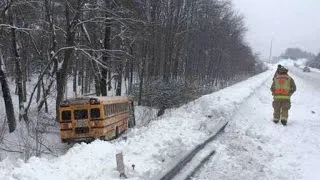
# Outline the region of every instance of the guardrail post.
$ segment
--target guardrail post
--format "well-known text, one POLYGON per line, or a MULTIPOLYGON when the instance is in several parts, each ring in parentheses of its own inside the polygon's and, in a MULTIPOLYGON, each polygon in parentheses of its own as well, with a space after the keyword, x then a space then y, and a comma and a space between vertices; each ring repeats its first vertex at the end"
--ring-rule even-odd
POLYGON ((125 174, 125 168, 123 160, 123 154, 121 153, 119 153, 117 154, 116 155, 117 169, 120 174, 120 178, 122 177, 127 178, 127 176, 125 174))

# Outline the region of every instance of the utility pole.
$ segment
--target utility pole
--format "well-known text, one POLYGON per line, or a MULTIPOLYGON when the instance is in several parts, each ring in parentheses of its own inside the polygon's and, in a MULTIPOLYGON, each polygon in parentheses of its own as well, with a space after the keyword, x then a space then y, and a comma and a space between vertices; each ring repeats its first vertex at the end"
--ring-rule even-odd
POLYGON ((272 46, 273 40, 271 40, 270 49, 269 59, 269 63, 271 63, 272 51, 272 46))

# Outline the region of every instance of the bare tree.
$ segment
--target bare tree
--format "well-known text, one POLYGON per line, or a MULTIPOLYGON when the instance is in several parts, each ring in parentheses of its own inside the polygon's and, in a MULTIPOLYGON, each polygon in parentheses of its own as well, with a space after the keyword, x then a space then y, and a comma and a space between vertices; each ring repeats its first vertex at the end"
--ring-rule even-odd
MULTIPOLYGON (((104 49, 109 50, 111 50, 111 19, 110 15, 107 11, 106 13, 105 18, 105 24, 104 41, 104 49)), ((107 94, 107 78, 108 72, 106 68, 107 67, 102 67, 101 73, 100 84, 101 94, 102 96, 106 96, 107 94)), ((105 66, 108 64, 110 57, 107 53, 104 53, 103 58, 103 62, 105 66)), ((106 9, 111 9, 111 5, 112 6, 110 1, 106 0, 105 3, 106 9)))
POLYGON ((26 100, 26 92, 24 91, 23 84, 23 76, 21 64, 22 59, 20 56, 19 51, 21 50, 19 45, 18 44, 18 40, 17 33, 15 28, 14 19, 14 13, 12 8, 9 8, 8 12, 8 16, 9 22, 11 26, 11 41, 13 54, 14 58, 15 66, 16 82, 17 90, 19 101, 19 120, 21 120, 23 118, 26 123, 28 124, 29 122, 27 114, 25 110, 24 103, 26 100))
POLYGON ((74 49, 75 43, 75 37, 77 26, 77 24, 79 21, 81 13, 81 9, 84 4, 84 1, 66 1, 65 6, 66 29, 66 46, 70 48, 65 50, 64 55, 64 57, 61 68, 57 70, 57 90, 56 107, 57 115, 58 113, 59 107, 61 100, 62 102, 64 92, 65 90, 67 80, 67 76, 68 70, 70 66, 70 60, 71 60, 74 49), (71 13, 72 12, 73 12, 74 11, 73 19, 71 13))
POLYGON ((3 97, 5 105, 7 120, 9 128, 9 131, 10 133, 15 131, 16 127, 16 122, 12 100, 10 92, 10 89, 7 81, 6 74, 4 69, 3 58, 1 51, 0 52, 0 79, 2 90, 3 97))

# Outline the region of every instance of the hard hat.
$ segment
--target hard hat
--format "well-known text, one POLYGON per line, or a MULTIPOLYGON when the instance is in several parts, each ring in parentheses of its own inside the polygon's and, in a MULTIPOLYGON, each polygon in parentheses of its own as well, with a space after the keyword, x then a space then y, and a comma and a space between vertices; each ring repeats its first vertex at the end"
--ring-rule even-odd
POLYGON ((288 72, 288 68, 287 70, 286 68, 282 66, 278 68, 278 72, 288 72))

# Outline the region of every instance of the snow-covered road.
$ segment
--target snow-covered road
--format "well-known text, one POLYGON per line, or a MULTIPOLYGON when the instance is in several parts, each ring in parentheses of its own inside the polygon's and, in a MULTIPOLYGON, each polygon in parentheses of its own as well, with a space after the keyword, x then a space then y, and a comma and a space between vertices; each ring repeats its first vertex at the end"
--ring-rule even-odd
POLYGON ((320 164, 320 73, 313 72, 305 73, 288 63, 290 73, 297 83, 297 90, 292 99, 292 108, 289 114, 289 120, 287 128, 272 122, 272 98, 269 90, 274 69, 260 74, 247 80, 211 94, 202 97, 179 108, 166 113, 162 118, 152 121, 148 126, 132 129, 128 132, 126 140, 120 139, 111 142, 95 141, 89 144, 77 144, 73 147, 63 156, 50 158, 38 158, 34 157, 25 162, 18 160, 6 159, 0 162, 0 179, 39 180, 73 179, 78 180, 82 179, 107 180, 119 179, 119 174, 116 169, 115 154, 121 151, 124 155, 124 160, 126 167, 126 173, 129 180, 151 179, 164 172, 178 159, 210 135, 214 126, 221 121, 231 120, 225 130, 225 134, 218 139, 215 146, 217 153, 205 166, 194 179, 210 180, 215 179, 308 179, 313 180, 320 176, 320 172, 317 168, 320 164), (135 163, 135 169, 130 168, 135 163))
POLYGON ((285 180, 290 179, 316 180, 320 178, 320 173, 319 169, 320 165, 320 73, 315 72, 305 73, 300 69, 289 65, 289 73, 295 80, 297 87, 297 91, 292 98, 292 107, 289 113, 288 127, 284 127, 280 124, 274 124, 272 121, 272 114, 273 110, 271 105, 272 99, 269 89, 272 83, 271 79, 262 85, 238 110, 229 126, 225 129, 226 133, 219 141, 217 155, 211 159, 202 170, 194 179, 210 180, 213 179, 250 179, 255 180, 260 179, 264 179, 276 180, 281 179, 285 180))

